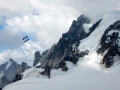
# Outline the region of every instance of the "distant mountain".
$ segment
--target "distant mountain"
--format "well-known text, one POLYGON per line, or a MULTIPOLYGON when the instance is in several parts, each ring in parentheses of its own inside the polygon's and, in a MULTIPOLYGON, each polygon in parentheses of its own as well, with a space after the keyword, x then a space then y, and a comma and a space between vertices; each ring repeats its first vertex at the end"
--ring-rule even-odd
POLYGON ((18 66, 17 62, 16 62, 11 59, 9 61, 1 65, 0 66, 0 76, 1 74, 0 81, 0 88, 9 83, 12 82, 13 79, 17 71, 18 66))
POLYGON ((9 61, 1 65, 0 66, 0 88, 1 88, 6 85, 10 83, 12 83, 13 79, 14 79, 16 74, 22 73, 27 69, 31 67, 27 65, 27 63, 22 62, 22 64, 20 65, 12 59, 9 60, 9 61))

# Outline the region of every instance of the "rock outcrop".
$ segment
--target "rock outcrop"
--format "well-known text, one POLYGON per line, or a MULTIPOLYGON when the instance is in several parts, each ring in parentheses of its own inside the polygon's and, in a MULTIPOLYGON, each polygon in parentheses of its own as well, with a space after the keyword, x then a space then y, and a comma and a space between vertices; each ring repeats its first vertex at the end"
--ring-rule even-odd
POLYGON ((18 65, 14 60, 10 59, 9 61, 1 65, 0 66, 0 76, 1 74, 0 81, 0 88, 1 88, 7 84, 11 83, 17 71, 18 65))
MULTIPOLYGON (((68 32, 63 34, 58 43, 53 45, 51 49, 50 48, 48 52, 47 50, 47 52, 44 56, 43 55, 39 61, 41 63, 41 67, 44 68, 47 66, 50 66, 52 68, 58 68, 63 64, 59 65, 59 64, 63 62, 64 62, 66 57, 70 56, 72 56, 70 57, 75 59, 71 59, 71 63, 72 61, 75 65, 77 60, 78 62, 78 58, 75 57, 75 54, 76 56, 78 52, 79 54, 79 51, 77 47, 79 46, 80 42, 80 40, 84 38, 86 33, 84 30, 83 24, 88 23, 90 23, 90 20, 86 17, 84 15, 80 15, 82 16, 78 17, 77 22, 75 19, 73 22, 68 32)), ((62 67, 65 68, 65 66, 62 67)))
POLYGON ((41 58, 41 55, 38 50, 37 52, 36 50, 35 54, 34 58, 35 57, 33 65, 34 68, 35 64, 36 66, 38 62, 41 58))
MULTIPOLYGON (((93 26, 89 28, 89 32, 87 33, 85 32, 83 24, 84 26, 84 24, 88 24, 90 23, 90 19, 87 17, 83 15, 79 16, 81 17, 78 17, 77 21, 75 20, 73 21, 71 26, 68 32, 63 34, 61 38, 59 39, 58 43, 53 45, 51 48, 52 49, 47 50, 42 56, 38 63, 41 63, 41 68, 51 67, 49 68, 54 69, 52 68, 56 69, 61 68, 62 71, 67 71, 68 69, 67 65, 66 67, 66 62, 64 61, 69 61, 76 65, 78 60, 79 60, 80 57, 84 57, 83 56, 88 54, 89 52, 88 50, 84 51, 80 51, 78 48, 79 44, 80 44, 80 40, 81 40, 89 36, 95 29, 99 24, 100 23, 102 19, 97 22, 94 24, 93 25, 93 26)), ((42 74, 44 74, 46 70, 41 73, 42 74)))
POLYGON ((120 53, 120 21, 116 21, 116 22, 108 27, 105 31, 101 39, 100 44, 101 47, 97 50, 97 53, 100 54, 104 55, 103 60, 102 59, 101 64, 104 64, 106 68, 108 68, 112 66, 115 62, 119 62, 120 60, 119 61, 120 53), (115 58, 117 59, 114 59, 115 58))
POLYGON ((18 66, 17 73, 22 73, 27 69, 32 68, 26 64, 28 63, 23 62, 18 66))
POLYGON ((8 84, 14 82, 12 81, 17 81, 21 79, 22 79, 22 74, 20 73, 22 73, 27 69, 31 67, 27 65, 27 63, 22 62, 22 64, 20 65, 16 62, 14 60, 10 59, 9 61, 1 65, 0 66, 0 87, 2 90, 2 87, 8 84), (17 80, 16 78, 17 76, 17 80))

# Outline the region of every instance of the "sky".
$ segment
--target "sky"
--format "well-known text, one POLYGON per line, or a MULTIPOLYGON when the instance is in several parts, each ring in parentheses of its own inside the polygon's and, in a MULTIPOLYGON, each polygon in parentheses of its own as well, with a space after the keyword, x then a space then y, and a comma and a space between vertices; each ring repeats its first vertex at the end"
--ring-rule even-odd
POLYGON ((120 8, 119 0, 69 0, 21 0, 0 0, 0 64, 1 64, 7 61, 11 58, 17 62, 20 63, 24 61, 25 62, 32 66, 34 59, 34 55, 35 51, 40 51, 40 53, 50 48, 53 44, 57 43, 57 42, 62 35, 62 33, 64 33, 68 31, 73 20, 76 20, 79 15, 83 14, 87 16, 91 19, 93 23, 102 18, 104 14, 110 11, 110 10, 120 8), (26 43, 22 40, 25 35, 26 37, 26 35, 31 39, 26 43))

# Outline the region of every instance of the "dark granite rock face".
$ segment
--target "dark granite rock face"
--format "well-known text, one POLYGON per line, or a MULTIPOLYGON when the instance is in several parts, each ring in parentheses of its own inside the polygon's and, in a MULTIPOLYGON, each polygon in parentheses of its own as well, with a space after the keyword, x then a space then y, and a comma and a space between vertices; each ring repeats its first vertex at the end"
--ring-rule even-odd
MULTIPOLYGON (((77 47, 79 46, 81 38, 82 39, 83 39, 86 33, 84 30, 83 24, 88 23, 90 23, 90 20, 86 17, 84 15, 80 15, 82 16, 78 17, 77 22, 75 19, 73 22, 68 32, 63 34, 62 37, 62 39, 61 37, 57 44, 54 44, 51 49, 48 50, 50 51, 47 51, 46 55, 42 56, 42 58, 38 61, 41 63, 41 67, 44 68, 47 66, 50 66, 52 68, 57 68, 59 67, 59 63, 63 62, 62 61, 64 62, 66 57, 70 55, 72 55, 74 58, 74 54, 75 56, 78 52, 79 51, 77 47), (73 48, 73 44, 74 46, 76 48, 73 48), (75 53, 74 51, 75 49, 75 53)), ((75 60, 73 59, 70 61, 74 62, 75 60)))
POLYGON ((14 61, 11 59, 9 61, 1 65, 0 66, 0 75, 2 75, 2 77, 0 77, 0 88, 1 88, 6 85, 12 82, 13 79, 16 73, 18 66, 18 64, 14 61))
POLYGON ((106 50, 107 52, 104 56, 102 62, 101 60, 101 64, 105 64, 106 69, 107 68, 111 67, 114 63, 115 62, 116 62, 114 58, 116 56, 120 56, 120 21, 116 21, 116 22, 108 27, 105 31, 101 39, 100 44, 101 46, 97 51, 98 54, 103 54, 106 50))
POLYGON ((46 66, 44 71, 39 73, 42 75, 47 76, 48 76, 49 79, 50 77, 50 73, 51 67, 50 66, 46 66))
POLYGON ((18 66, 16 74, 14 76, 13 80, 11 81, 15 82, 22 79, 23 75, 21 74, 26 70, 30 68, 32 68, 26 64, 28 63, 23 62, 18 66))
POLYGON ((22 73, 27 69, 32 68, 26 64, 28 63, 22 62, 21 65, 18 66, 17 73, 22 73))
POLYGON ((43 56, 45 56, 49 50, 47 50, 43 52, 42 55, 43 56))
POLYGON ((35 55, 35 57, 33 65, 34 68, 35 64, 36 66, 38 62, 41 58, 41 55, 38 50, 37 52, 36 50, 35 55))
POLYGON ((17 73, 14 78, 13 81, 14 82, 18 81, 22 79, 23 75, 19 73, 17 73))
POLYGON ((11 81, 7 79, 6 75, 4 75, 0 80, 0 90, 2 90, 3 87, 8 84, 12 82, 11 81))
MULTIPOLYGON (((39 61, 41 64, 41 68, 45 68, 49 66, 50 66, 51 69, 56 69, 61 68, 62 71, 67 71, 68 69, 68 67, 66 65, 66 61, 69 61, 76 65, 78 60, 79 60, 80 57, 84 57, 83 56, 88 54, 89 52, 88 50, 84 51, 80 51, 78 48, 79 44, 80 44, 80 40, 81 40, 89 36, 95 29, 99 24, 101 20, 100 20, 97 22, 90 28, 88 33, 86 33, 83 26, 85 23, 88 24, 90 23, 90 19, 87 17, 83 15, 79 16, 77 20, 78 21, 74 20, 68 32, 61 35, 63 36, 59 39, 59 40, 57 44, 55 44, 50 48, 52 49, 47 50, 45 54, 44 53, 39 61)), ((46 70, 40 73, 43 75, 45 75, 46 71, 46 70)))
POLYGON ((22 74, 20 77, 20 73, 22 73, 27 69, 31 67, 27 65, 27 63, 22 62, 22 64, 20 65, 16 62, 14 60, 10 59, 9 61, 1 65, 0 66, 0 76, 1 74, 0 81, 0 87, 2 90, 3 86, 4 86, 8 84, 14 82, 12 81, 16 81, 22 79, 22 74))
POLYGON ((5 75, 7 76, 5 77, 9 80, 12 80, 13 77, 16 73, 18 66, 17 62, 13 61, 15 60, 10 59, 9 61, 5 63, 0 66, 0 74, 5 75))

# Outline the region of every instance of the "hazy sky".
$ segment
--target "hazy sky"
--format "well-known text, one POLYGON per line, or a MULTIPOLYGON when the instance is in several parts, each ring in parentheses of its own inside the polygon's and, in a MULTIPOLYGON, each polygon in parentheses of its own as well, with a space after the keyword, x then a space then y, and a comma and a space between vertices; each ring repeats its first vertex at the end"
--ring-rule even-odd
POLYGON ((82 14, 84 14, 90 18, 92 18, 91 19, 93 23, 97 20, 101 18, 104 14, 112 9, 114 9, 120 7, 119 2, 119 0, 0 0, 0 65, 4 62, 9 60, 9 58, 11 58, 19 63, 23 61, 28 62, 28 64, 32 65, 34 59, 34 55, 35 51, 40 51, 41 54, 44 50, 45 50, 50 48, 53 44, 57 42, 62 35, 62 33, 67 32, 73 20, 75 19, 82 14), (22 39, 25 35, 28 35, 30 39, 31 40, 25 43, 22 39))

